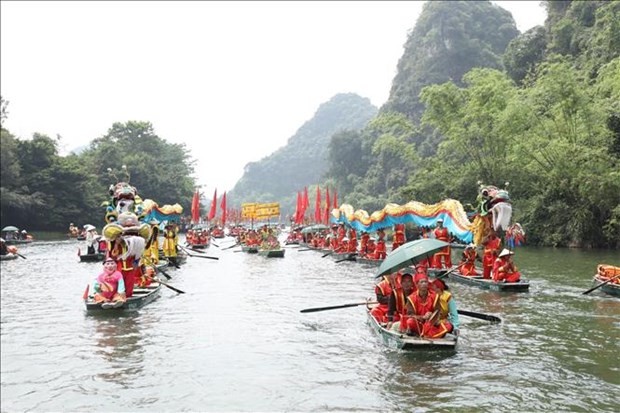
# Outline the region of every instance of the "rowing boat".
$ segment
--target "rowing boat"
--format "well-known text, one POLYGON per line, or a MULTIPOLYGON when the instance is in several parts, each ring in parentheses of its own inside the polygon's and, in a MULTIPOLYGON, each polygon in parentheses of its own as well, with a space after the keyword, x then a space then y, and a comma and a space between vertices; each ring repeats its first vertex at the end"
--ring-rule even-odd
MULTIPOLYGON (((620 297, 620 284, 618 284, 613 282, 609 282, 599 288, 602 290, 602 291, 610 295, 620 297)), ((595 285, 599 285, 603 283, 609 279, 602 277, 597 273, 594 278, 595 285)))
POLYGON ((258 247, 256 246, 252 246, 242 245, 242 250, 243 252, 252 253, 258 253, 258 247))
POLYGON ((8 253, 4 255, 0 255, 0 260, 12 260, 18 258, 18 255, 12 253, 8 253))
POLYGON ((272 258, 276 257, 279 258, 283 258, 285 253, 285 249, 278 249, 274 250, 258 250, 258 254, 265 257, 272 258))
MULTIPOLYGON (((524 292, 528 291, 530 285, 529 280, 521 278, 521 280, 513 283, 507 282, 497 282, 490 279, 484 279, 481 275, 475 276, 465 276, 456 270, 452 272, 449 272, 448 277, 452 280, 463 284, 477 287, 482 289, 486 289, 491 291, 506 292, 524 292)), ((433 274, 431 273, 429 268, 429 276, 437 275, 440 273, 435 270, 433 274)), ((440 271, 446 271, 445 269, 440 271)))
POLYGON ((86 310, 88 314, 116 314, 136 311, 154 300, 159 296, 161 288, 161 284, 157 283, 153 283, 147 287, 141 288, 134 288, 132 297, 129 297, 125 303, 120 308, 112 308, 106 309, 102 308, 102 304, 94 302, 93 296, 89 296, 85 301, 86 310))
POLYGON ((387 329, 382 325, 371 315, 370 310, 367 310, 367 314, 369 323, 373 329, 382 339, 385 345, 390 348, 411 351, 445 350, 454 351, 458 341, 458 337, 450 334, 443 338, 435 339, 431 339, 411 336, 387 329))
POLYGON ((80 259, 80 262, 96 262, 103 261, 104 257, 105 257, 105 253, 96 253, 92 254, 87 254, 79 255, 80 259))
POLYGON ((380 265, 383 261, 383 259, 374 259, 368 258, 356 257, 356 262, 363 264, 365 264, 375 266, 380 266, 380 265))

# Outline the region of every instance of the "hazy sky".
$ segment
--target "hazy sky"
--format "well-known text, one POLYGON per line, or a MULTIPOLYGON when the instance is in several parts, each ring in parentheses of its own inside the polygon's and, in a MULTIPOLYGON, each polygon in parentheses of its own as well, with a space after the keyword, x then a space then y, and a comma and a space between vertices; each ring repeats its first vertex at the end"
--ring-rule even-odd
MULTIPOLYGON (((52 137, 61 136, 60 148, 62 154, 105 134, 114 122, 151 121, 157 135, 170 142, 187 144, 197 162, 196 175, 205 192, 230 190, 242 175, 245 164, 265 157, 284 145, 303 123, 312 118, 318 107, 338 93, 352 92, 368 98, 377 108, 386 101, 409 30, 413 28, 424 3, 400 1, 235 2, 93 1, 41 2, 1 1, 0 85, 3 98, 9 101, 8 116, 4 126, 20 139, 29 139, 35 131, 52 137)), ((519 30, 524 31, 545 21, 546 14, 539 1, 495 1, 513 14, 519 30)))

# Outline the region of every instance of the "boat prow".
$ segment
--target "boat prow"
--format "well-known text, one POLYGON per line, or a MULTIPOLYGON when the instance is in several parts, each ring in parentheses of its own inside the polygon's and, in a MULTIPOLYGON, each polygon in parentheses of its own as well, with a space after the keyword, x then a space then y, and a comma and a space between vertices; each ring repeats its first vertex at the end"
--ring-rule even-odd
POLYGON ((455 351, 458 341, 458 337, 451 334, 446 335, 446 337, 437 339, 431 339, 411 336, 387 329, 382 325, 370 314, 370 309, 367 312, 369 323, 373 329, 382 339, 385 345, 390 348, 408 351, 434 351, 438 350, 445 351, 455 351))

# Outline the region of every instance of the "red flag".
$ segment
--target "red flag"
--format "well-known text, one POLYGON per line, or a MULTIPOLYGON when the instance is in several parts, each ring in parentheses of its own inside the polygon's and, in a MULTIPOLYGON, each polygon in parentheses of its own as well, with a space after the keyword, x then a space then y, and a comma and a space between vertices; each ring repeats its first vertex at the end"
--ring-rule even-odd
POLYGON ((336 209, 338 208, 338 205, 337 192, 338 191, 334 190, 334 201, 333 208, 336 209))
POLYGON ((326 196, 325 194, 326 200, 326 207, 324 215, 324 220, 326 225, 329 225, 331 209, 330 208, 330 197, 329 190, 330 189, 326 188, 326 196))
POLYGON ((302 224, 305 220, 305 214, 309 206, 309 202, 308 193, 307 187, 304 187, 303 203, 302 222, 302 224))
POLYGON ((321 223, 322 219, 321 202, 321 197, 320 188, 317 184, 316 200, 315 201, 315 215, 314 220, 315 218, 315 223, 321 223))
POLYGON ((217 201, 217 189, 215 189, 213 199, 211 205, 210 211, 208 217, 209 222, 211 220, 215 217, 216 213, 217 201))
POLYGON ((302 208, 301 194, 299 191, 297 194, 296 208, 295 213, 295 223, 298 224, 300 223, 300 219, 302 208))
POLYGON ((200 204, 199 197, 200 197, 198 189, 197 188, 193 196, 191 207, 191 215, 192 223, 197 224, 200 220, 200 204))
POLYGON ((225 192, 220 203, 220 207, 222 211, 222 219, 221 217, 222 223, 222 227, 224 227, 226 223, 227 216, 226 199, 226 190, 225 192))

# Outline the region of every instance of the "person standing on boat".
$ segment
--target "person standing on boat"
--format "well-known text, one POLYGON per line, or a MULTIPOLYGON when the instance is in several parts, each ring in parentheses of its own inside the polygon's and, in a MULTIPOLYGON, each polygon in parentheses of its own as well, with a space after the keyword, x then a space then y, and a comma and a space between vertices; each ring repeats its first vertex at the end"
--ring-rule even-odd
POLYGON ((151 231, 151 235, 147 241, 143 255, 143 260, 146 264, 150 264, 155 265, 159 264, 159 243, 158 239, 159 233, 159 221, 154 219, 149 222, 151 231))
POLYGON ((477 254, 474 243, 467 245, 462 254, 462 259, 458 266, 460 274, 466 276, 475 276, 479 275, 475 268, 475 264, 476 260, 481 261, 477 254))
POLYGON ((86 230, 86 238, 87 250, 87 254, 92 255, 96 254, 95 250, 96 238, 96 229, 93 225, 89 225, 85 228, 86 230))
POLYGON ((491 279, 491 273, 496 259, 501 248, 501 239, 497 235, 493 229, 486 240, 481 244, 484 246, 483 261, 482 259, 483 269, 483 278, 487 279, 491 279))
POLYGON ((451 334, 458 335, 460 323, 458 312, 457 304, 451 293, 449 292, 449 288, 441 278, 437 278, 433 282, 431 286, 439 297, 440 312, 439 315, 439 323, 445 323, 446 319, 452 327, 451 334))
POLYGON ((392 285, 392 292, 389 297, 388 301, 387 320, 388 324, 385 328, 403 332, 406 330, 407 297, 414 292, 413 274, 406 269, 400 277, 400 282, 396 283, 392 285), (405 317, 405 323, 401 323, 405 317))
POLYGON ((394 231, 392 247, 392 251, 396 250, 397 248, 405 243, 405 225, 403 224, 398 224, 394 225, 394 231))
POLYGON ((103 272, 97 276, 93 283, 94 299, 95 303, 101 303, 104 309, 121 307, 126 302, 125 286, 123 276, 120 271, 118 271, 116 262, 113 258, 109 257, 103 261, 103 272))
POLYGON ((514 252, 507 249, 503 249, 496 260, 493 267, 492 274, 493 281, 498 282, 502 282, 515 283, 520 281, 520 273, 517 269, 512 260, 512 256, 514 255, 514 252))
POLYGON ((163 235, 164 236, 163 249, 164 255, 169 261, 174 262, 176 261, 177 253, 178 236, 177 232, 173 223, 170 222, 166 224, 163 235))
POLYGON ((417 273, 414 279, 417 289, 418 290, 411 294, 407 298, 407 321, 406 319, 407 334, 430 338, 439 338, 452 331, 452 325, 446 320, 442 321, 438 318, 440 311, 439 297, 434 291, 429 288, 429 280, 426 275, 417 273))
MULTIPOLYGON (((451 255, 451 248, 449 244, 448 246, 442 249, 433 256, 432 268, 438 268, 436 269, 447 268, 452 268, 451 255), (442 268, 442 260, 444 265, 442 268)), ((435 240, 436 239, 449 243, 450 243, 450 236, 447 228, 443 227, 443 220, 439 219, 437 222, 437 227, 434 231, 435 240)))

